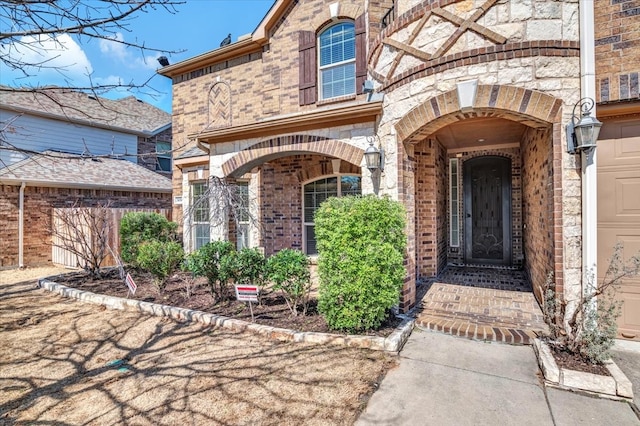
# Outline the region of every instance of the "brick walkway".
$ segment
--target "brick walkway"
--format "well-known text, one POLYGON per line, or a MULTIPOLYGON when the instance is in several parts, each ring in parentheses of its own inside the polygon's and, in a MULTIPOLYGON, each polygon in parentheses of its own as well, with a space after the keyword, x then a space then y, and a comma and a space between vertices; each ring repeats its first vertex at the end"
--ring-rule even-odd
POLYGON ((543 320, 542 313, 533 293, 521 291, 515 291, 465 286, 434 281, 422 300, 416 322, 418 327, 472 339, 501 342, 512 344, 531 344, 534 337, 547 331, 547 327, 543 320))

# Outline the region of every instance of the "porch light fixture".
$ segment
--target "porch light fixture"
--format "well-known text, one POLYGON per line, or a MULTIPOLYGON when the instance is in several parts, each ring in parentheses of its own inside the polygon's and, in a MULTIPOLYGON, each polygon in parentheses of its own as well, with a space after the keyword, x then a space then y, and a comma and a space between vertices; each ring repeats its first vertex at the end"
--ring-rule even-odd
POLYGON ((596 143, 602 124, 596 117, 591 117, 590 114, 594 107, 595 103, 593 99, 587 97, 579 100, 574 106, 572 113, 571 122, 566 126, 567 138, 567 150, 570 154, 596 147, 596 143), (576 114, 576 108, 580 108, 581 116, 579 120, 576 114))
POLYGON ((367 167, 373 174, 379 168, 381 172, 384 171, 384 152, 383 148, 379 149, 374 146, 375 137, 371 136, 366 138, 369 143, 369 147, 365 150, 364 154, 367 167))

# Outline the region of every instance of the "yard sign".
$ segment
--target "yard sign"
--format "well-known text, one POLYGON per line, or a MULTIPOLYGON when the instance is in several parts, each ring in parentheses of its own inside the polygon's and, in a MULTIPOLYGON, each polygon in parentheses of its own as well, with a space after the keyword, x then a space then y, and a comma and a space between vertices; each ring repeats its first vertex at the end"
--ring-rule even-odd
POLYGON ((238 301, 242 301, 249 302, 250 310, 252 319, 252 323, 254 320, 252 305, 252 302, 258 302, 259 287, 254 285, 235 285, 236 296, 238 301))
POLYGON ((137 286, 132 278, 129 273, 127 273, 125 281, 132 295, 136 293, 135 292, 137 288, 137 286))

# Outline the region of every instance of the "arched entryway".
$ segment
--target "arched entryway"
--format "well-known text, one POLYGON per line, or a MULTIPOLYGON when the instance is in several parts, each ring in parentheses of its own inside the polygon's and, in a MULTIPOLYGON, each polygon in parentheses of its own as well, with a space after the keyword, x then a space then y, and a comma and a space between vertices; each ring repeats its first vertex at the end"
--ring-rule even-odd
POLYGON ((405 165, 399 172, 399 180, 415 182, 400 194, 409 211, 415 211, 410 228, 409 261, 415 259, 416 280, 423 280, 438 276, 449 266, 478 266, 509 268, 522 271, 526 280, 532 284, 538 300, 542 300, 541 289, 549 273, 562 271, 561 214, 561 194, 554 183, 561 178, 559 163, 561 154, 560 111, 561 101, 542 93, 512 87, 479 85, 472 106, 459 107, 456 90, 430 99, 410 112, 396 124, 399 151, 403 152, 405 165))

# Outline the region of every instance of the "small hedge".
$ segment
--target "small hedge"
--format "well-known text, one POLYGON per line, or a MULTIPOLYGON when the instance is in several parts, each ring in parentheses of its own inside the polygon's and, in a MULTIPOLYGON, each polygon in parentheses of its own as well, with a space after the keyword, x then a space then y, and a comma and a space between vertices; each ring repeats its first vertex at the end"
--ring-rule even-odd
POLYGON ((319 255, 318 266, 320 281, 318 309, 332 329, 354 332, 378 328, 387 316, 391 308, 398 303, 405 274, 403 262, 406 245, 405 226, 405 211, 401 204, 387 198, 367 197, 352 197, 330 198, 321 205, 315 216, 315 233, 319 255))
POLYGON ((225 241, 214 241, 204 245, 194 252, 189 255, 187 259, 187 269, 191 271, 195 276, 202 276, 207 278, 211 293, 215 301, 226 300, 229 296, 228 282, 232 279, 235 271, 235 263, 231 258, 231 254, 235 249, 232 243, 225 241))
POLYGON ((164 242, 175 241, 176 235, 177 224, 173 222, 168 221, 165 216, 156 213, 136 212, 130 212, 125 214, 121 220, 119 233, 121 242, 120 252, 123 261, 134 266, 139 266, 137 260, 139 247, 145 242, 154 241, 159 241, 164 242))
POLYGON ((135 262, 143 269, 151 273, 154 277, 154 283, 161 293, 164 289, 167 277, 177 270, 184 258, 183 248, 179 243, 171 241, 167 242, 163 242, 156 240, 152 240, 143 243, 138 249, 138 254, 135 262))
POLYGON ((298 308, 301 304, 302 310, 302 314, 306 315, 308 310, 311 287, 310 263, 308 258, 305 254, 298 250, 288 249, 283 249, 268 259, 267 264, 267 275, 275 290, 280 290, 293 316, 298 316, 298 308))

